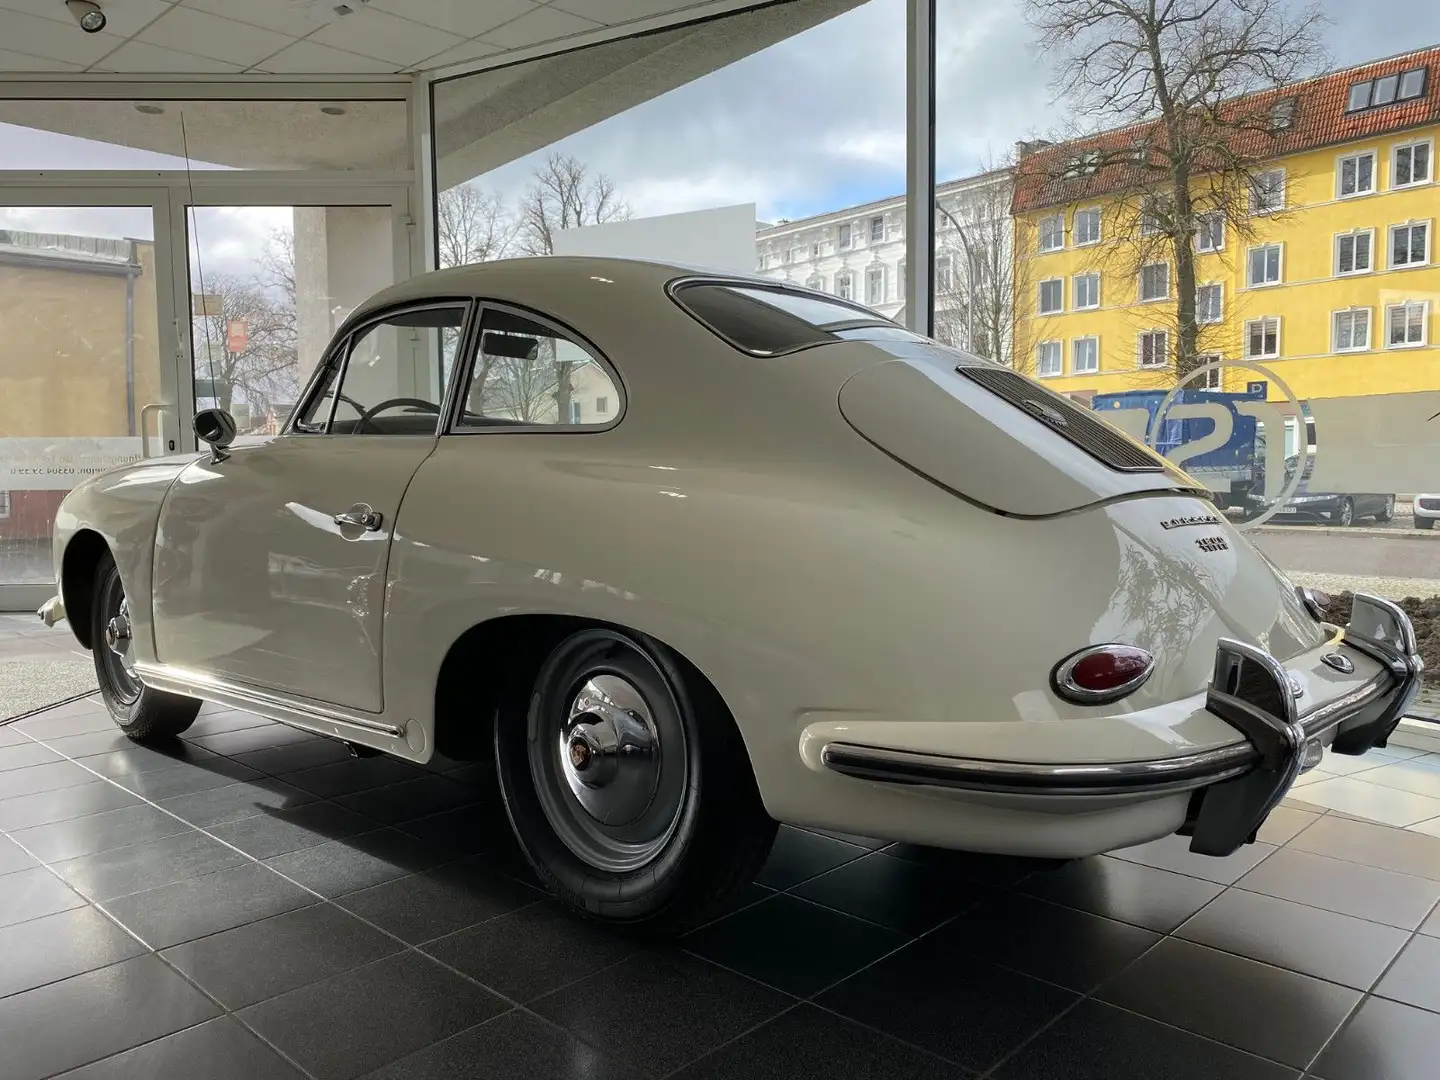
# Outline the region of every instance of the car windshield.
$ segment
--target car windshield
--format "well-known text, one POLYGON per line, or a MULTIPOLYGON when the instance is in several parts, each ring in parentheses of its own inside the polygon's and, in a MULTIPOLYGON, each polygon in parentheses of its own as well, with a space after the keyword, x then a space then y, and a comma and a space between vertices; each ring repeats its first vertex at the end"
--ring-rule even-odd
POLYGON ((889 338, 924 340, 874 311, 822 295, 789 289, 714 282, 685 284, 675 290, 675 299, 704 325, 742 351, 755 356, 772 356, 838 340, 889 338))

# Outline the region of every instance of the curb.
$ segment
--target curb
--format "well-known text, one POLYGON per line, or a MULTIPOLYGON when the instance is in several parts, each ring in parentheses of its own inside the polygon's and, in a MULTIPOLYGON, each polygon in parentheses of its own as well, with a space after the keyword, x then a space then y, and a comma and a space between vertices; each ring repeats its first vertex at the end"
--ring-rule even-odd
POLYGON ((1401 540, 1440 541, 1440 531, 1435 530, 1405 529, 1387 529, 1368 527, 1312 526, 1297 525, 1291 526, 1278 526, 1266 524, 1247 531, 1259 533, 1325 535, 1333 535, 1351 537, 1376 537, 1401 540))

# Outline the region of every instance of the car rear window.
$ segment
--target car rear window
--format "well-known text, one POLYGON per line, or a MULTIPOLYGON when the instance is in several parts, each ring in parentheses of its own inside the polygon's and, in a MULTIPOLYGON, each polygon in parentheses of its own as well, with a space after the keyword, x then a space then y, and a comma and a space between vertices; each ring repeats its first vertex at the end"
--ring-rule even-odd
POLYGON ((817 294, 788 289, 734 283, 698 282, 681 285, 673 291, 676 301, 706 327, 738 349, 753 356, 768 357, 834 341, 879 337, 924 340, 872 310, 817 294))

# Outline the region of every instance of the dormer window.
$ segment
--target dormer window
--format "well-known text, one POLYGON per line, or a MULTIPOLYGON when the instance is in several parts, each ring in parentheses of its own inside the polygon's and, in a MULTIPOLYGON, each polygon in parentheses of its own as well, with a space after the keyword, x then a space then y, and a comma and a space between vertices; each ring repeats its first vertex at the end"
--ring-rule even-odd
POLYGON ((1271 107, 1270 119, 1272 130, 1277 131, 1289 130, 1293 125, 1296 103, 1295 97, 1288 97, 1277 100, 1271 107))
POLYGON ((1351 113, 1416 99, 1423 97, 1426 91, 1427 71, 1426 67, 1417 67, 1398 73, 1351 84, 1347 93, 1346 112, 1351 113))

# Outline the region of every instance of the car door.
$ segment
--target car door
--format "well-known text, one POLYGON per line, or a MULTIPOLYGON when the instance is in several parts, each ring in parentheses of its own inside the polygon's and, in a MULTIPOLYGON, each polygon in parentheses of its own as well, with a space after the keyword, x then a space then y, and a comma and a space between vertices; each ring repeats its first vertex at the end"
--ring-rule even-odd
POLYGON ((465 301, 406 306, 359 324, 337 341, 285 432, 257 445, 233 446, 217 461, 208 455, 187 468, 172 487, 159 519, 154 590, 157 659, 160 663, 225 681, 262 687, 299 697, 371 712, 381 712, 385 584, 393 527, 409 482, 436 445, 453 360, 471 304, 465 301))

